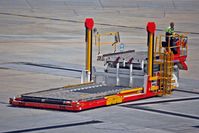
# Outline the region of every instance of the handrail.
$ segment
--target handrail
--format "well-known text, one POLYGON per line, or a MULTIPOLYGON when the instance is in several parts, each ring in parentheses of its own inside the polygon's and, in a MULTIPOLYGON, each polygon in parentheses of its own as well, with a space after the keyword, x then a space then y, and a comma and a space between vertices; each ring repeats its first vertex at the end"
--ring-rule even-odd
MULTIPOLYGON (((156 39, 155 48, 154 52, 157 53, 158 50, 158 54, 159 53, 163 52, 164 47, 162 47, 162 42, 164 42, 163 39, 166 39, 164 38, 168 37, 168 42, 166 42, 164 43, 168 43, 165 49, 169 52, 173 51, 171 49, 177 48, 175 49, 180 49, 181 52, 181 49, 185 49, 184 53, 185 52, 183 55, 187 55, 187 45, 188 44, 184 45, 186 42, 187 41, 183 39, 188 39, 187 35, 190 33, 186 32, 187 33, 178 34, 177 33, 172 35, 164 35, 160 34, 156 39), (170 42, 171 38, 178 38, 177 44, 178 42, 180 45, 171 46, 170 42)), ((179 53, 180 55, 182 54, 180 53, 179 53)))
POLYGON ((120 37, 119 32, 108 32, 106 33, 102 33, 104 34, 97 33, 95 36, 95 45, 98 46, 98 56, 101 52, 101 47, 99 46, 104 45, 109 45, 109 44, 114 47, 114 52, 116 52, 116 46, 120 41, 120 37), (102 42, 101 40, 104 35, 104 37, 109 36, 113 36, 114 38, 114 42, 102 42))

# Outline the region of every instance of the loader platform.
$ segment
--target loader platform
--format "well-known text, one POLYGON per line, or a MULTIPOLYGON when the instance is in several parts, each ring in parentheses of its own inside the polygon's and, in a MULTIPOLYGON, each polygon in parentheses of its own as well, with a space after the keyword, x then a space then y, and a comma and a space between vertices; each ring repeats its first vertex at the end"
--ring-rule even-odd
POLYGON ((26 101, 37 102, 52 103, 56 103, 63 104, 67 102, 68 101, 78 101, 83 100, 85 101, 99 99, 104 97, 110 95, 116 94, 122 90, 129 89, 131 88, 126 88, 123 86, 108 86, 104 84, 81 84, 79 85, 69 86, 58 88, 47 90, 37 92, 29 93, 21 95, 21 98, 26 101))
POLYGON ((131 88, 123 86, 112 86, 104 84, 87 83, 85 84, 81 84, 69 86, 59 87, 61 88, 55 88, 47 90, 29 93, 23 94, 21 96, 14 98, 10 98, 10 102, 13 106, 30 107, 36 108, 51 109, 59 110, 74 111, 79 111, 98 107, 103 106, 111 105, 129 101, 136 100, 141 98, 145 98, 155 96, 155 94, 153 93, 147 95, 143 93, 143 88, 131 88))

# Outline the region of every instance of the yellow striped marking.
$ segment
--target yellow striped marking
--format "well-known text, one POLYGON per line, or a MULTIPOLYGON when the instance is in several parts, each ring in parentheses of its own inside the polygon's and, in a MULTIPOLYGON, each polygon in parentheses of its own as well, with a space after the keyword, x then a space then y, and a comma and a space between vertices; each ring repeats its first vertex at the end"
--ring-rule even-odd
POLYGON ((106 105, 111 105, 119 103, 122 103, 123 99, 121 96, 115 95, 110 95, 112 96, 108 96, 104 98, 108 100, 106 100, 106 105))
POLYGON ((134 89, 124 90, 120 91, 119 94, 123 94, 136 92, 141 91, 144 89, 142 88, 132 88, 134 89))
POLYGON ((149 89, 152 91, 157 91, 159 88, 159 86, 153 86, 149 89))

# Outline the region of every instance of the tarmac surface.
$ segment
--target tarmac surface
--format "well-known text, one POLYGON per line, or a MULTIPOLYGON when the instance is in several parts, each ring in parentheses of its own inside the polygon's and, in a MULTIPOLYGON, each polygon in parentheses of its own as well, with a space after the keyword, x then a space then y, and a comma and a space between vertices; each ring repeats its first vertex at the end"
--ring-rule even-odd
MULTIPOLYGON (((122 133, 185 133, 189 132, 194 133, 199 133, 199 62, 199 43, 199 0, 98 0, 0 0, 0 132, 8 133, 25 132, 43 133, 47 132, 70 133, 122 133), (125 45, 125 49, 146 50, 146 32, 145 28, 148 21, 155 21, 157 25, 157 34, 164 34, 164 29, 168 26, 171 21, 175 22, 175 27, 176 31, 189 33, 189 47, 187 63, 189 70, 180 72, 180 87, 175 91, 173 95, 148 99, 126 103, 118 105, 94 109, 76 113, 64 111, 58 111, 13 107, 8 104, 9 98, 20 94, 68 85, 80 83, 80 77, 85 61, 84 24, 85 17, 93 17, 95 21, 95 26, 99 32, 120 31, 121 40, 125 45)), ((96 54, 96 48, 94 45, 93 63, 98 70, 102 70, 103 63, 100 63, 95 60, 96 54)))

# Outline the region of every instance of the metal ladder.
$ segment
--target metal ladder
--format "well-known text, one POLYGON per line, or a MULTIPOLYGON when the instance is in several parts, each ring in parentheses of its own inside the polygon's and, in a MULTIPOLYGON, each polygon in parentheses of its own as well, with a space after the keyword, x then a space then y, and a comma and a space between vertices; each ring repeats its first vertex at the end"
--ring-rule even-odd
POLYGON ((173 60, 172 62, 173 57, 173 53, 171 52, 165 52, 163 55, 162 71, 161 69, 160 73, 161 71, 160 78, 161 76, 160 82, 160 86, 162 91, 162 95, 164 95, 171 94, 174 87, 172 84, 173 83, 172 76, 173 78, 172 72, 173 74, 173 60))
POLYGON ((167 50, 163 48, 162 49, 161 43, 161 39, 156 38, 155 52, 154 55, 154 63, 159 65, 159 88, 158 93, 159 91, 160 96, 165 95, 172 94, 172 90, 176 87, 173 85, 174 80, 172 80, 173 76, 173 54, 171 50, 167 50), (159 57, 159 59, 156 59, 156 57, 159 57))

